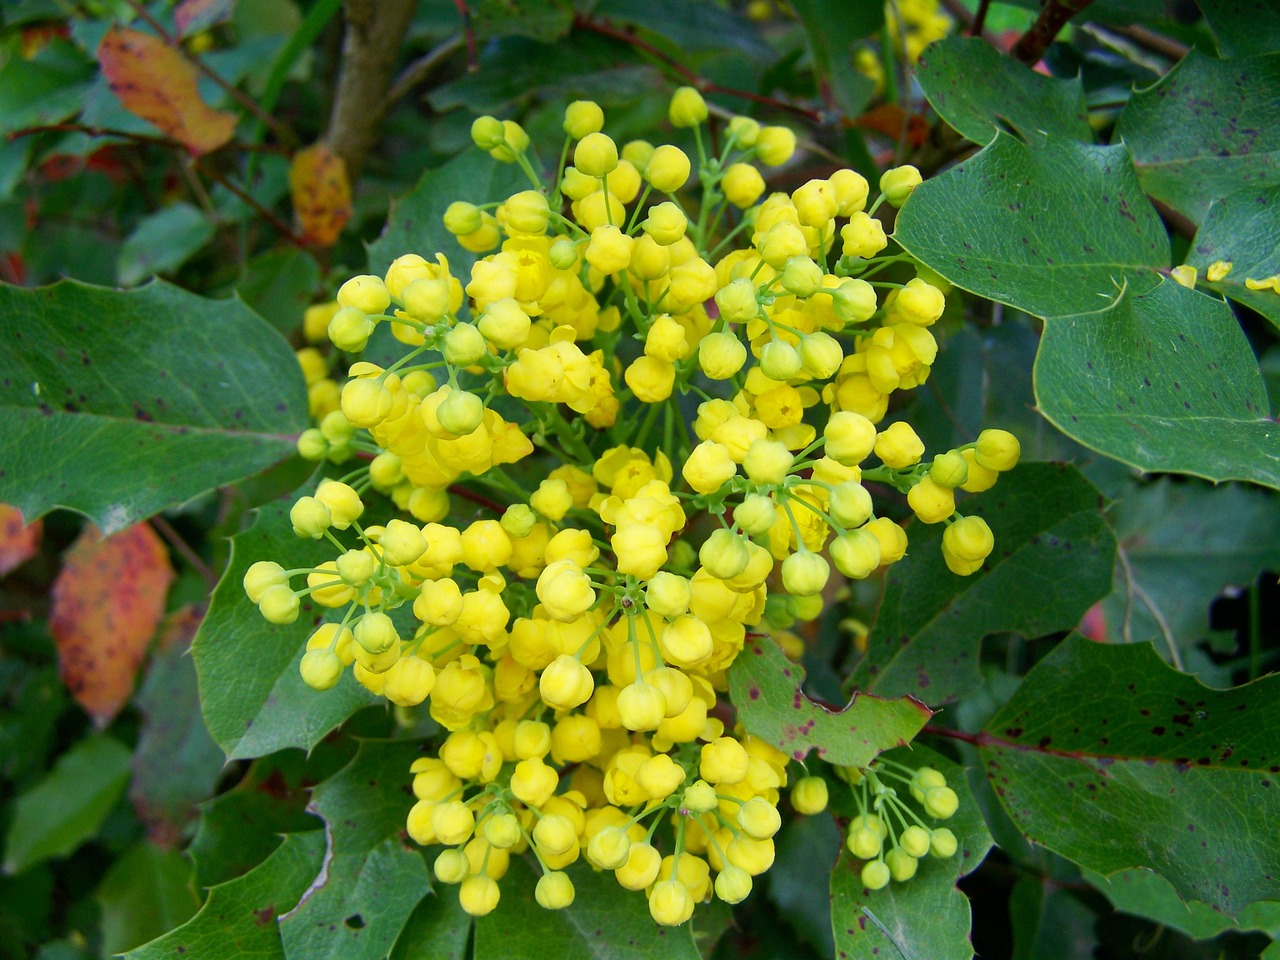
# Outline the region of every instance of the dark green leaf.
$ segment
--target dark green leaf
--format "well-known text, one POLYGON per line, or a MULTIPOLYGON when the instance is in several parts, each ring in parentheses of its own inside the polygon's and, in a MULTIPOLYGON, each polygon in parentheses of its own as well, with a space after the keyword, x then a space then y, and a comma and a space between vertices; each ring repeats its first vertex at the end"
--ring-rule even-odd
POLYGON ((408 788, 410 763, 422 754, 416 743, 405 741, 364 741, 349 766, 314 789, 311 809, 324 819, 329 847, 322 875, 292 911, 281 919, 280 927, 286 955, 301 960, 332 958, 376 960, 386 957, 416 905, 431 889, 426 864, 419 850, 403 837, 406 816, 415 799, 408 788))
POLYGON ((70 42, 55 38, 31 60, 26 59, 15 51, 11 52, 0 71, 0 134, 7 134, 23 128, 58 123, 80 111, 94 68, 70 42))
POLYGON ((966 578, 949 573, 940 552, 942 525, 910 528, 909 556, 887 569, 884 596, 863 657, 854 668, 853 687, 887 696, 910 693, 936 704, 959 697, 982 684, 978 663, 980 640, 991 633, 1010 630, 1032 638, 1073 627, 1088 608, 1110 590, 1115 540, 1103 517, 1104 498, 1074 467, 1028 462, 1001 478, 996 488, 958 503, 961 513, 982 516, 993 531, 996 547, 982 570, 966 578))
POLYGON ((135 702, 144 717, 133 759, 133 778, 129 795, 140 817, 156 837, 175 840, 195 813, 195 805, 213 792, 223 772, 224 755, 207 731, 201 715, 196 671, 185 642, 155 653, 135 702))
POLYGON ((875 82, 853 68, 853 43, 871 35, 884 28, 884 8, 878 4, 868 3, 851 5, 834 0, 797 0, 792 5, 803 26, 813 63, 815 77, 820 84, 829 82, 834 101, 846 117, 853 118, 862 113, 875 90, 875 82))
POLYGON ((1267 393, 1252 350, 1230 309, 1221 301, 1167 280, 1145 294, 1131 289, 1106 308, 1074 316, 1060 316, 1048 321, 1035 367, 1036 394, 1040 410, 1058 428, 1082 444, 1142 470, 1187 473, 1213 481, 1242 480, 1280 488, 1280 428, 1270 419, 1267 393))
POLYGON ((101 912, 102 948, 105 954, 121 953, 145 943, 184 923, 201 907, 192 883, 193 875, 191 862, 177 851, 162 849, 148 842, 141 842, 126 850, 112 865, 95 893, 101 912))
POLYGON ((1104 875, 1135 867, 1149 868, 1167 879, 1185 900, 1199 900, 1235 919, 1253 900, 1280 899, 1280 875, 1270 866, 1280 861, 1280 837, 1273 827, 1280 813, 1280 727, 1274 705, 1280 692, 1280 676, 1273 675, 1240 688, 1217 692, 1168 667, 1147 644, 1105 645, 1072 634, 1034 668, 1008 704, 990 721, 979 742, 987 772, 1006 810, 1028 839, 1104 875), (1087 709, 1082 709, 1082 691, 1088 691, 1087 709))
POLYGON ((437 251, 445 253, 454 276, 465 277, 476 257, 459 247, 455 238, 444 229, 442 220, 445 210, 454 201, 486 202, 492 197, 504 197, 529 185, 515 164, 502 164, 469 149, 438 168, 427 171, 408 194, 394 202, 388 222, 381 234, 369 247, 369 270, 382 275, 394 259, 404 254, 415 253, 433 260, 437 251))
POLYGON ((574 10, 571 0, 478 0, 473 9, 476 38, 481 39, 511 35, 518 35, 549 43, 558 40, 568 32, 573 22, 574 10))
POLYGON ((410 916, 399 936, 389 960, 466 960, 474 919, 463 910, 454 891, 447 889, 424 897, 410 916))
POLYGON ((1049 136, 1086 141, 1092 141, 1081 79, 1056 79, 1039 74, 978 38, 951 36, 930 45, 916 62, 916 77, 929 101, 940 117, 968 140, 986 145, 1004 125, 1016 131, 1024 140, 1038 142, 1049 136))
POLYGON ((1220 54, 1225 57, 1240 57, 1275 52, 1275 36, 1280 36, 1280 10, 1272 0, 1196 0, 1217 39, 1220 54))
POLYGON ((842 847, 840 858, 831 876, 832 924, 838 954, 853 960, 868 960, 900 956, 908 960, 969 960, 974 955, 970 942, 970 911, 968 901, 954 884, 979 866, 993 843, 980 810, 968 788, 964 768, 917 744, 910 750, 891 754, 896 761, 912 767, 929 766, 942 772, 961 800, 957 813, 943 824, 955 834, 959 845, 955 856, 943 861, 929 856, 921 862, 916 876, 905 883, 894 882, 879 891, 867 891, 859 880, 862 863, 842 847))
POLYGON ((1015 882, 1009 901, 1009 912, 1014 941, 1013 960, 1093 960, 1098 941, 1093 931, 1095 914, 1071 892, 1049 879, 1022 877, 1015 882))
POLYGON ((1188 253, 1186 262, 1198 268, 1204 285, 1258 312, 1280 328, 1280 292, 1268 289, 1251 291, 1245 284, 1246 279, 1262 280, 1280 273, 1280 219, 1275 215, 1280 206, 1280 186, 1266 189, 1249 189, 1215 200, 1210 207, 1188 253), (1232 263, 1231 272, 1219 282, 1204 281, 1205 268, 1217 261, 1232 263))
POLYGON ((1003 133, 978 154, 920 185, 899 213, 894 238, 908 251, 959 287, 1042 317, 1097 311, 1117 299, 1126 283, 1135 292, 1145 292, 1160 280, 1157 271, 1169 265, 1168 237, 1156 213, 1143 195, 1125 147, 1100 147, 1053 139, 1034 149, 1003 133))
POLYGON ((39 290, 0 287, 0 335, 13 348, 0 353, 0 414, 7 424, 0 437, 0 500, 18 506, 30 521, 59 505, 87 514, 106 534, 117 531, 168 506, 177 505, 215 486, 232 482, 289 457, 307 417, 307 400, 300 369, 283 339, 240 302, 207 300, 161 282, 128 293, 66 281, 39 290))
POLYGON ((1163 650, 1162 630, 1167 628, 1177 643, 1185 647, 1209 634, 1209 605, 1227 586, 1246 586, 1264 569, 1280 569, 1280 513, 1273 493, 1232 484, 1215 487, 1166 479, 1141 486, 1133 485, 1129 493, 1118 499, 1109 514, 1129 567, 1117 562, 1114 593, 1104 602, 1108 638, 1111 642, 1156 640, 1158 650, 1163 650))
POLYGON ((1200 901, 1183 902, 1169 882, 1149 869, 1129 869, 1107 877, 1086 869, 1085 878, 1107 897, 1117 911, 1133 914, 1173 928, 1196 940, 1210 939, 1227 930, 1259 930, 1280 938, 1280 903, 1269 901, 1256 902, 1243 909, 1237 924, 1200 901))
POLYGON ((809 699, 803 692, 805 673, 801 666, 788 660, 774 641, 766 637, 752 637, 729 670, 730 696, 747 731, 786 752, 797 760, 802 760, 814 749, 823 760, 840 765, 864 766, 882 751, 909 743, 933 714, 931 710, 914 698, 885 699, 865 693, 855 693, 850 704, 838 711, 809 699))
POLYGON ((249 262, 244 276, 236 289, 247 304, 280 331, 287 335, 300 327, 306 307, 311 304, 320 282, 320 270, 315 260, 296 247, 286 247, 266 252, 249 262))
POLYGON ((1280 131, 1274 121, 1275 107, 1280 98, 1280 54, 1219 61, 1193 50, 1152 87, 1134 93, 1117 122, 1116 134, 1130 149, 1145 191, 1199 223, 1208 211, 1211 201, 1243 189, 1257 189, 1280 184, 1280 131))
POLYGON ((767 874, 768 896, 780 913, 803 939, 813 946, 820 956, 832 957, 835 953, 831 922, 831 903, 828 890, 822 884, 814 882, 816 876, 831 874, 844 839, 830 814, 823 813, 813 816, 797 817, 785 826, 775 838, 776 861, 767 874))
POLYGON ((300 751, 289 751, 253 762, 241 783, 204 804, 195 835, 188 850, 196 865, 198 886, 209 887, 238 877, 263 861, 280 844, 282 835, 320 828, 321 822, 305 812, 309 796, 305 766, 300 751))
POLYGON ((599 0, 593 5, 592 14, 616 24, 637 27, 650 32, 668 43, 671 51, 686 57, 691 53, 708 51, 719 52, 729 50, 742 55, 759 64, 770 62, 775 56, 770 46, 761 39, 758 29, 733 9, 710 0, 599 0))
POLYGON ((118 258, 118 270, 119 284, 132 287, 156 274, 171 273, 207 244, 214 234, 214 225, 196 206, 179 201, 143 218, 125 241, 118 258))
POLYGON ((213 888, 198 914, 181 927, 125 955, 125 960, 171 960, 177 955, 205 960, 285 960, 277 919, 294 905, 322 868, 324 857, 324 837, 320 831, 288 835, 284 842, 266 861, 244 876, 213 888))
POLYGON ((47 859, 66 855, 94 836, 123 793, 129 774, 130 751, 114 738, 99 734, 81 741, 59 759, 52 772, 38 784, 17 798, 15 812, 7 834, 3 871, 11 875, 47 859))
POLYGON ((337 686, 324 693, 304 685, 298 669, 307 636, 324 620, 326 611, 304 598, 298 620, 286 627, 268 623, 245 593, 242 583, 246 570, 257 560, 275 560, 290 568, 313 566, 333 557, 334 547, 321 541, 301 540, 293 534, 288 515, 293 497, 261 508, 252 527, 233 538, 231 560, 211 599, 209 610, 191 648, 199 677, 204 718, 210 732, 230 759, 261 756, 292 746, 308 750, 358 709, 376 701, 347 671, 337 686))
POLYGON ((533 900, 538 870, 526 857, 513 857, 508 874, 501 881, 501 902, 492 913, 476 921, 474 960, 544 960, 549 956, 562 960, 652 960, 655 956, 668 960, 701 960, 689 924, 678 927, 661 927, 651 919, 644 894, 623 889, 609 872, 597 872, 580 862, 565 869, 577 889, 573 905, 557 912, 543 909, 533 900))

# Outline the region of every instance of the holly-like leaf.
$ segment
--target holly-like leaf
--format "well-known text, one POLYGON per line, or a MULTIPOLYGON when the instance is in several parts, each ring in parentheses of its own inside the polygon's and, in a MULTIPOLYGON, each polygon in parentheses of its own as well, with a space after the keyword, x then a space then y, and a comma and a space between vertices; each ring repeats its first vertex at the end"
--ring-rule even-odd
POLYGON ((1280 99, 1280 54, 1217 61, 1193 48, 1175 67, 1149 88, 1134 93, 1117 122, 1116 134, 1132 152, 1144 189, 1199 224, 1213 200, 1247 188, 1253 190, 1280 184, 1280 133, 1274 122, 1274 110, 1280 99))
POLYGON ((473 9, 476 36, 480 39, 513 35, 525 36, 543 43, 552 43, 562 38, 572 26, 574 14, 573 4, 567 0, 478 0, 473 9))
POLYGON ((0 503, 0 577, 4 576, 33 556, 38 550, 42 538, 43 526, 39 519, 27 525, 20 510, 7 504, 0 503))
POLYGON ((444 253, 455 276, 465 277, 476 255, 464 251, 443 227, 442 217, 450 203, 459 199, 479 203, 494 197, 505 197, 529 184, 515 165, 499 163, 472 151, 465 151, 443 165, 426 172, 410 192, 394 202, 386 226, 379 237, 369 247, 369 272, 381 275, 395 258, 408 253, 416 253, 432 261, 437 251, 444 253))
POLYGON ((7 134, 26 127, 57 123, 79 112, 83 106, 85 95, 92 85, 93 65, 72 42, 57 37, 30 59, 16 55, 9 56, 0 70, 0 133, 7 134))
POLYGON ((1273 675, 1235 689, 1217 692, 1172 669, 1147 644, 1106 645, 1071 635, 1037 665, 978 738, 985 769, 1006 811, 1028 839, 1104 875, 1135 867, 1149 868, 1169 881, 1183 899, 1201 901, 1234 919, 1253 901, 1280 899, 1280 876, 1272 866, 1280 860, 1280 837, 1273 828, 1280 814, 1280 726, 1274 706, 1280 691, 1280 676, 1273 675), (1082 691, 1088 691, 1087 709, 1082 709, 1082 691))
POLYGON ((1087 142, 1092 140, 1081 78, 1061 79, 1043 76, 976 37, 950 36, 930 45, 916 62, 915 75, 931 105, 948 124, 966 138, 981 145, 989 142, 1004 127, 1012 128, 1026 141, 1039 142, 1048 135, 1087 142))
POLYGON ((1174 482, 1164 477, 1153 483, 1131 486, 1109 512, 1125 562, 1117 562, 1113 593, 1104 603, 1107 639, 1113 642, 1157 640, 1157 649, 1163 649, 1162 633, 1166 628, 1179 646, 1187 646, 1209 634, 1209 605, 1226 587, 1251 583, 1262 569, 1280 569, 1280 517, 1274 493, 1234 484, 1213 487, 1191 482, 1174 482))
POLYGON ((609 872, 596 872, 580 861, 565 869, 576 889, 574 903, 563 910, 544 910, 534 900, 534 890, 539 872, 527 857, 513 857, 507 874, 501 882, 501 899, 495 911, 476 920, 474 960, 544 960, 548 957, 569 960, 645 960, 660 956, 665 960, 701 960, 690 923, 675 928, 658 926, 650 916, 644 894, 623 889, 609 872))
POLYGON ((1095 311, 1116 300, 1126 284, 1134 292, 1145 292, 1159 281, 1158 271, 1169 265, 1169 239, 1156 213, 1143 194, 1124 146, 1100 147, 1049 138, 1044 145, 1032 148, 1002 133, 978 154, 920 185, 899 212, 893 237, 909 252, 959 287, 1042 317, 1095 311))
POLYGON ((259 960, 285 960, 277 919, 295 904, 321 869, 324 857, 324 836, 319 830, 300 834, 291 834, 267 860, 241 878, 213 887, 204 906, 190 921, 161 937, 126 954, 124 960, 172 960, 175 956, 198 957, 207 960, 238 960, 249 957, 259 960))
POLYGON ((946 861, 930 857, 923 860, 914 879, 901 883, 894 882, 879 891, 868 891, 860 881, 862 863, 844 849, 831 876, 832 924, 838 954, 854 960, 869 960, 899 956, 913 960, 971 960, 973 952, 970 942, 970 911, 968 901, 954 884, 980 865, 993 843, 980 809, 967 785, 964 768, 918 744, 909 751, 894 752, 890 758, 909 767, 929 766, 941 772, 961 801, 954 817, 938 824, 952 830, 959 844, 956 853, 946 861))
POLYGON ((142 218, 135 229, 124 242, 117 260, 118 279, 122 286, 133 286, 159 273, 171 273, 207 244, 214 234, 214 225, 206 215, 189 203, 177 202, 142 218))
POLYGON ((143 840, 129 848, 113 863, 93 896, 100 907, 103 954, 112 955, 134 948, 186 922, 198 911, 200 902, 192 883, 192 864, 178 851, 163 849, 143 840))
POLYGON ((282 336, 238 301, 211 301, 159 282, 128 292, 64 281, 49 287, 28 289, 0 286, 0 337, 13 348, 0 353, 0 496, 32 520, 59 506, 83 512, 108 535, 220 484, 231 483, 292 456, 308 415, 305 387, 298 365, 282 336))
POLYGON ((107 724, 128 701, 140 665, 163 614, 167 592, 174 576, 165 544, 148 524, 138 524, 104 539, 96 528, 88 525, 64 557, 63 566, 53 586, 50 631, 57 645, 61 676, 72 694, 101 728, 107 724))
POLYGON ((1133 914, 1173 928, 1196 940, 1210 939, 1228 930, 1258 930, 1280 939, 1280 903, 1273 901, 1257 901, 1241 911, 1238 922, 1233 921, 1200 901, 1184 902, 1168 881, 1148 869, 1128 869, 1107 877, 1090 870, 1084 870, 1084 877, 1103 894, 1117 911, 1133 914))
POLYGON ((410 916, 399 936, 389 960, 466 960, 474 919, 463 910, 454 891, 446 889, 424 897, 410 916))
POLYGON ((302 228, 302 239, 321 248, 333 246, 352 213, 351 189, 344 160, 332 151, 327 144, 320 142, 299 151, 294 155, 289 172, 290 191, 295 215, 302 228))
POLYGON ((123 793, 129 774, 130 751, 118 741, 104 735, 95 735, 79 742, 59 759, 52 772, 32 788, 18 797, 5 844, 4 873, 15 874, 45 860, 66 855, 94 836, 123 793))
POLYGON ((1274 38, 1280 34, 1280 10, 1269 0, 1197 0, 1197 4, 1217 39, 1218 50, 1225 57, 1242 57, 1258 54, 1272 53, 1275 49, 1274 38))
POLYGON ((1058 428, 1082 444, 1142 470, 1185 473, 1215 481, 1242 480, 1280 488, 1280 427, 1271 419, 1265 385, 1250 346, 1230 309, 1222 301, 1167 281, 1144 293, 1129 289, 1108 307, 1085 314, 1049 319, 1035 366, 1036 395, 1041 412, 1058 428))
POLYGON ((289 568, 309 568, 334 557, 334 548, 326 542, 295 537, 288 514, 294 497, 259 508, 254 525, 233 538, 230 562, 212 596, 209 609, 192 646, 206 726, 230 759, 264 756, 292 746, 308 750, 355 711, 376 701, 347 671, 336 687, 322 693, 305 685, 298 670, 307 637, 324 621, 327 611, 303 597, 298 619, 290 625, 270 625, 244 592, 243 576, 257 560, 274 560, 289 568))
POLYGON ((346 960, 381 960, 386 957, 418 902, 432 890, 426 864, 417 847, 405 837, 405 819, 415 800, 409 788, 409 766, 421 753, 417 744, 410 741, 363 741, 350 765, 314 789, 311 810, 323 818, 328 846, 323 873, 308 890, 297 907, 281 918, 281 934, 288 956, 320 960, 337 957, 346 960))
POLYGON ((153 841, 165 845, 174 845, 196 812, 195 805, 212 794, 223 772, 224 755, 205 728, 201 715, 195 667, 187 651, 202 618, 199 611, 185 607, 169 618, 160 647, 152 659, 135 703, 144 716, 133 758, 133 778, 128 795, 153 841))
POLYGON ((729 671, 730 697, 746 730, 801 761, 813 750, 823 759, 838 765, 864 766, 881 752, 910 742, 934 712, 911 696, 887 699, 864 693, 855 693, 850 704, 838 711, 809 699, 803 691, 805 672, 799 664, 789 661, 775 642, 763 636, 750 637, 729 671))
POLYGON ((321 821, 305 812, 312 778, 300 751, 287 751, 253 762, 240 783, 203 804, 195 834, 187 851, 195 862, 198 886, 207 887, 226 882, 244 874, 263 861, 279 846, 282 836, 321 828, 321 821))
POLYGON ((234 135, 237 119, 235 114, 213 108, 203 100, 198 89, 196 68, 178 51, 159 38, 136 30, 114 26, 103 38, 97 52, 99 63, 112 90, 130 112, 142 118, 187 147, 191 154, 197 156, 207 153, 227 143, 234 135))
POLYGON ((996 488, 957 503, 961 513, 982 516, 993 531, 996 546, 982 569, 969 577, 957 577, 947 569, 941 554, 942 525, 910 527, 908 557, 887 568, 883 598, 863 658, 856 664, 852 679, 854 688, 890 697, 909 693, 935 704, 960 697, 982 684, 978 657, 981 639, 994 632, 1013 631, 1032 637, 1072 628, 1094 601, 1109 593, 1116 541, 1103 517, 1104 497, 1074 467, 1027 462, 1001 478, 996 488))
POLYGON ((1246 285, 1246 279, 1263 280, 1280 273, 1280 220, 1274 213, 1280 206, 1280 186, 1240 191, 1213 201, 1188 253, 1187 263, 1197 267, 1204 285, 1256 311, 1280 328, 1280 292, 1271 289, 1253 290, 1246 285), (1219 260, 1232 263, 1232 270, 1220 281, 1210 282, 1204 276, 1207 267, 1219 260))

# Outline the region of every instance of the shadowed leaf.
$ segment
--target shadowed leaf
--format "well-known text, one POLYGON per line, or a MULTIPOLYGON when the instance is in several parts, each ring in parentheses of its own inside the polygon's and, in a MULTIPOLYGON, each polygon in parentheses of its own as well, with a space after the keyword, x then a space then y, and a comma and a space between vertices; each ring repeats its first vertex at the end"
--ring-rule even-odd
POLYGON ((884 594, 863 658, 854 666, 853 687, 887 696, 909 693, 935 704, 960 697, 982 684, 977 659, 982 638, 997 631, 1015 631, 1033 637, 1072 628, 1092 603, 1110 591, 1115 542, 1102 514, 1103 496, 1074 467, 1028 462, 1002 477, 995 488, 957 503, 960 513, 982 516, 993 531, 996 546, 981 570, 968 577, 955 576, 946 567, 941 552, 942 524, 910 527, 908 557, 886 569, 884 594))
POLYGON ((1210 207, 1187 255, 1187 263, 1197 267, 1203 285, 1258 312, 1280 329, 1280 293, 1272 289, 1252 290, 1245 283, 1246 279, 1262 280, 1280 274, 1280 218, 1275 214, 1280 208, 1280 186, 1267 188, 1243 190, 1214 201, 1210 207), (1204 277, 1207 267, 1219 260, 1232 263, 1232 270, 1218 282, 1210 282, 1204 277))
POLYGON ((42 538, 43 524, 39 520, 27 525, 20 510, 7 504, 0 503, 0 577, 4 576, 36 554, 42 538))

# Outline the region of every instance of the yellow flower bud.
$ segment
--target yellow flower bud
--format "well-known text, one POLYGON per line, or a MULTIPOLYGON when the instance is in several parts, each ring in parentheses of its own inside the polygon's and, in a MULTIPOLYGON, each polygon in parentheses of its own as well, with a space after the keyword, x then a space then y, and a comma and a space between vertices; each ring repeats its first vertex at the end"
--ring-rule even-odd
POLYGON ((585 175, 597 178, 606 176, 617 167, 619 159, 617 145, 609 136, 598 132, 588 134, 579 141, 574 151, 574 166, 585 175))
POLYGON ((912 427, 903 420, 892 424, 877 436, 874 447, 874 452, 886 466, 897 469, 909 467, 919 462, 924 452, 924 446, 912 427))
POLYGON ((566 133, 574 139, 580 140, 592 133, 598 132, 603 128, 604 116, 601 107, 593 101, 573 101, 566 107, 563 128, 566 133))
POLYGON ((730 203, 742 209, 752 206, 766 190, 765 181, 757 168, 750 164, 740 162, 729 165, 721 182, 721 188, 730 203))
POLYGON ((779 126, 765 126, 760 129, 755 146, 757 155, 766 166, 779 166, 787 162, 794 153, 796 146, 796 135, 791 129, 779 126))
POLYGON ((894 207, 900 207, 923 180, 918 169, 910 165, 904 165, 887 170, 880 178, 880 189, 886 200, 894 207))
POLYGON ((681 189, 689 179, 691 168, 691 161, 685 152, 675 145, 664 144, 656 148, 651 155, 644 170, 644 178, 656 191, 669 194, 674 193, 681 189))
POLYGON ((674 92, 669 105, 668 117, 672 125, 678 128, 686 128, 693 127, 704 121, 708 115, 708 108, 702 96, 695 88, 688 86, 682 86, 674 92))

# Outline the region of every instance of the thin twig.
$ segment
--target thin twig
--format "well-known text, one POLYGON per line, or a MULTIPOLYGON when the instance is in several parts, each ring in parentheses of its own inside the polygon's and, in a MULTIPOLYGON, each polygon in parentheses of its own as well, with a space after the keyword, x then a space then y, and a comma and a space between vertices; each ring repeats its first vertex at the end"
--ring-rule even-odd
POLYGON ((1122 623, 1121 634, 1122 640, 1126 643, 1132 643, 1132 615, 1136 584, 1132 569, 1127 556, 1127 552, 1117 539, 1116 553, 1126 580, 1126 601, 1124 618, 1122 623))
POLYGON ((1127 26, 1110 28, 1115 32, 1132 40, 1144 48, 1175 61, 1180 60, 1188 54, 1190 49, 1187 45, 1137 24, 1127 26))
POLYGON ((1122 639, 1127 643, 1133 642, 1131 626, 1132 598, 1136 597, 1141 600, 1155 620, 1169 650, 1171 661, 1177 670, 1185 672, 1179 649, 1168 622, 1151 597, 1137 581, 1133 574, 1126 552, 1121 544, 1117 543, 1117 557, 1120 561, 1126 579, 1127 591, 1125 619, 1122 629, 1122 639))
POLYGON ((824 118, 821 112, 752 92, 719 85, 702 77, 650 43, 631 33, 585 15, 579 15, 575 20, 575 27, 615 39, 627 44, 653 57, 668 67, 689 85, 705 93, 713 93, 740 98, 798 115, 815 124, 823 122, 824 118))
POLYGON ((459 12, 466 44, 467 54, 468 72, 475 72, 478 68, 477 46, 470 11, 465 0, 454 0, 455 6, 459 12))
POLYGON ((455 53, 465 42, 464 35, 458 34, 442 42, 424 55, 406 66, 392 84, 387 94, 388 104, 395 103, 428 77, 437 67, 455 53))
POLYGON ((188 155, 180 158, 179 163, 183 176, 204 213, 209 220, 215 223, 220 219, 207 191, 196 174, 191 159, 188 155))
MULTIPOLYGON (((168 137, 144 134, 113 128, 88 125, 76 123, 59 123, 25 127, 7 134, 5 140, 12 141, 24 137, 47 132, 63 132, 80 133, 95 137, 113 137, 144 144, 161 146, 189 153, 189 147, 181 142, 168 137)), ((234 150, 280 154, 284 152, 280 146, 252 144, 240 141, 230 141, 204 156, 209 156, 214 152, 225 150, 234 150)))
POLYGON ((219 578, 194 550, 162 516, 157 515, 151 518, 150 522, 153 527, 184 559, 211 587, 215 586, 219 578))
POLYGON ((296 233, 273 211, 266 207, 249 194, 246 190, 227 178, 218 171, 201 165, 197 162, 197 168, 252 208, 259 216, 267 222, 282 236, 300 249, 311 255, 323 269, 326 265, 323 259, 315 249, 296 233))
POLYGON ((979 7, 969 28, 968 32, 969 36, 984 36, 985 20, 987 16, 990 4, 990 0, 980 0, 979 7))
POLYGON ((298 139, 291 129, 263 109, 250 97, 238 88, 227 81, 214 71, 196 54, 182 45, 178 38, 173 35, 150 14, 141 0, 128 0, 130 6, 138 17, 150 26, 164 41, 177 50, 200 72, 230 96, 253 116, 273 130, 280 139, 294 144, 298 139))
POLYGON ((1018 40, 1010 52, 1013 57, 1021 62, 1033 66, 1041 60, 1046 50, 1069 20, 1089 6, 1094 0, 1050 0, 1042 9, 1035 22, 1018 40))

